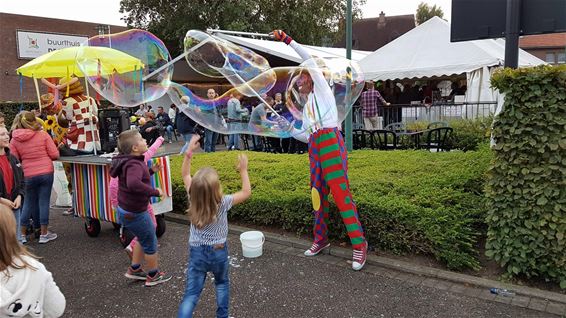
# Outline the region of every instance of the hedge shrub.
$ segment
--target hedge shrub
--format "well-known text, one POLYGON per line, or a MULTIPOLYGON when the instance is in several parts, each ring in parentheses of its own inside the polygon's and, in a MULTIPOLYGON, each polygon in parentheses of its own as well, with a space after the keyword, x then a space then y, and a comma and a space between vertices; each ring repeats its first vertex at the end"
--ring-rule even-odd
MULTIPOLYGON (((375 247, 399 253, 417 253, 432 254, 452 269, 479 268, 475 246, 479 223, 483 223, 485 216, 483 189, 484 174, 490 161, 490 150, 486 146, 479 152, 468 152, 432 153, 424 151, 355 151, 351 154, 349 163, 352 192, 358 207, 368 240, 375 247)), ((250 161, 250 172, 253 194, 249 201, 232 209, 230 213, 231 218, 255 224, 276 226, 299 233, 310 233, 313 225, 309 186, 308 155, 249 153, 250 161)), ((194 157, 193 173, 202 166, 211 165, 218 170, 226 193, 237 191, 240 186, 239 176, 234 168, 236 152, 225 153, 199 154, 194 157)), ((175 211, 184 211, 187 205, 186 196, 179 173, 182 157, 175 156, 172 161, 174 172, 172 178, 175 188, 175 211)), ((347 240, 347 234, 334 205, 332 205, 332 219, 329 223, 330 234, 334 239, 347 240)))
MULTIPOLYGON (((491 133, 491 127, 493 120, 493 116, 489 116, 485 117, 481 117, 474 119, 465 119, 449 120, 448 123, 454 130, 450 141, 451 149, 458 149, 464 151, 477 150, 481 145, 489 142, 491 133)), ((422 121, 417 121, 408 124, 406 129, 413 130, 424 130, 427 128, 428 122, 422 121)))
POLYGON ((13 121, 17 113, 21 110, 31 110, 38 107, 38 102, 24 102, 22 103, 0 103, 0 110, 5 116, 5 123, 6 127, 10 128, 13 121))
POLYGON ((505 267, 509 276, 522 274, 528 277, 536 276, 551 281, 559 282, 561 287, 566 289, 566 67, 541 66, 534 68, 514 70, 506 69, 494 74, 491 84, 505 94, 505 107, 495 120, 493 132, 496 142, 494 147, 495 159, 490 169, 488 186, 489 208, 487 219, 488 229, 486 246, 488 255, 505 267))

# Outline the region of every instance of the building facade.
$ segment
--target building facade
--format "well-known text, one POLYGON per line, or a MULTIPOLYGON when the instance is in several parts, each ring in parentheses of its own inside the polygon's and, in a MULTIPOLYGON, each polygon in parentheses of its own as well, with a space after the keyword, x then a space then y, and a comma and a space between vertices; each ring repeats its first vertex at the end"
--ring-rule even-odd
MULTIPOLYGON (((416 25, 414 15, 385 16, 385 12, 381 12, 379 17, 356 20, 352 25, 352 49, 368 51, 374 51, 378 49, 399 37, 415 27, 416 25)), ((345 47, 345 38, 343 38, 334 46, 339 47, 345 47)))
MULTIPOLYGON (((0 68, 0 102, 7 102, 38 101, 33 79, 22 77, 22 90, 20 94, 20 76, 15 72, 17 68, 30 61, 35 57, 54 49, 78 45, 90 37, 101 34, 117 33, 127 30, 125 26, 103 25, 94 23, 12 14, 0 13, 0 37, 1 41, 0 68)), ((43 92, 47 90, 39 88, 43 92)))
POLYGON ((552 34, 532 35, 521 37, 519 43, 520 48, 534 55, 550 64, 557 65, 566 63, 566 33, 550 33, 552 34))

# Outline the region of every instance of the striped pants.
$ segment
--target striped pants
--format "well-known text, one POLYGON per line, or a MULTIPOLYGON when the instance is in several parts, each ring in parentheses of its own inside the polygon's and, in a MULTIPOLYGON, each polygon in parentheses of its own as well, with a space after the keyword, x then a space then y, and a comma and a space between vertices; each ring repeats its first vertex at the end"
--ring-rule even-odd
POLYGON ((364 249, 365 238, 359 218, 356 206, 351 196, 349 182, 347 175, 347 153, 341 133, 337 128, 323 128, 310 135, 309 142, 309 152, 312 200, 315 220, 314 231, 314 242, 319 244, 327 240, 328 229, 326 224, 329 214, 329 207, 328 194, 332 194, 347 230, 353 249, 364 249))

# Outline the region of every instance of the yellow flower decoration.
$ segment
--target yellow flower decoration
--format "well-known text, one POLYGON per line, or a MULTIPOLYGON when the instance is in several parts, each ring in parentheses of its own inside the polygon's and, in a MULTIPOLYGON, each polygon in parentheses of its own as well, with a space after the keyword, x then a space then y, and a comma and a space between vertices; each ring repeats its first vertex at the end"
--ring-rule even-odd
POLYGON ((54 126, 55 126, 57 122, 55 117, 51 115, 50 114, 44 122, 43 125, 45 131, 47 131, 52 130, 54 126))

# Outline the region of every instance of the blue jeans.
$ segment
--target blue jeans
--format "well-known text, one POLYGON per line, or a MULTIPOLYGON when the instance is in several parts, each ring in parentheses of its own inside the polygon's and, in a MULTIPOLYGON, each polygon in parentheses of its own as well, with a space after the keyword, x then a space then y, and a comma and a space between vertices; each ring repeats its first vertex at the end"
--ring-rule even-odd
POLYGON ((212 272, 215 279, 215 283, 217 307, 216 317, 228 317, 229 305, 229 271, 228 250, 226 242, 223 248, 219 249, 214 249, 214 247, 209 245, 203 246, 190 246, 189 265, 187 276, 187 283, 184 297, 179 308, 178 318, 184 318, 191 317, 200 297, 206 278, 207 272, 212 272))
POLYGON ((204 151, 207 152, 215 152, 215 147, 218 137, 218 133, 215 132, 211 130, 205 129, 204 151))
POLYGON ((190 141, 193 135, 192 133, 185 133, 183 134, 182 135, 183 139, 185 142, 185 143, 180 152, 180 154, 184 154, 188 148, 189 144, 190 141))
POLYGON ((143 249, 144 253, 147 255, 152 255, 157 253, 157 240, 155 228, 151 217, 147 211, 137 213, 129 212, 118 206, 117 210, 119 213, 119 220, 122 225, 136 236, 143 249))
POLYGON ((237 149, 239 149, 240 148, 239 143, 239 134, 231 134, 230 136, 229 134, 228 145, 228 149, 231 149, 232 146, 237 149))
POLYGON ((54 176, 53 172, 48 174, 40 175, 24 179, 26 195, 24 199, 21 218, 21 226, 28 226, 30 217, 33 218, 33 224, 36 229, 40 227, 40 225, 49 225, 49 219, 50 199, 54 178, 54 176))
POLYGON ((173 126, 169 125, 168 124, 165 128, 168 139, 168 141, 172 141, 172 135, 174 128, 173 130, 173 126))
POLYGON ((16 228, 16 234, 17 240, 21 242, 21 208, 19 208, 14 210, 13 210, 16 222, 17 227, 16 228))

